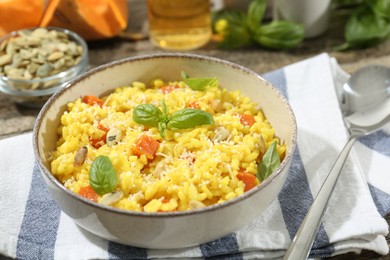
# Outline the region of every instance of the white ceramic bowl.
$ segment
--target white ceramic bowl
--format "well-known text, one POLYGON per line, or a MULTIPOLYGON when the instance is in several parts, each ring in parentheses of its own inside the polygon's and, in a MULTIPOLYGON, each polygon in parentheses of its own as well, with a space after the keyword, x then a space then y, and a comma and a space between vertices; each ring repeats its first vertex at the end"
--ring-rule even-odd
POLYGON ((286 179, 296 144, 296 124, 294 115, 287 101, 276 89, 254 72, 239 65, 215 58, 188 54, 158 54, 129 58, 114 62, 97 68, 86 73, 52 96, 42 109, 35 124, 33 142, 35 155, 48 189, 64 213, 71 217, 76 224, 93 233, 108 240, 139 247, 161 249, 186 247, 201 244, 224 236, 246 225, 267 208, 279 193, 286 179), (127 211, 97 204, 66 189, 50 172, 49 158, 50 152, 54 150, 58 136, 56 130, 60 123, 60 116, 65 111, 67 103, 87 94, 102 95, 119 86, 126 85, 133 81, 139 81, 148 82, 151 78, 162 76, 167 80, 179 80, 182 69, 194 77, 217 77, 221 86, 230 90, 240 89, 242 93, 260 103, 266 116, 275 129, 277 135, 287 146, 287 152, 285 158, 278 169, 266 180, 243 195, 223 203, 197 210, 153 213, 127 211))

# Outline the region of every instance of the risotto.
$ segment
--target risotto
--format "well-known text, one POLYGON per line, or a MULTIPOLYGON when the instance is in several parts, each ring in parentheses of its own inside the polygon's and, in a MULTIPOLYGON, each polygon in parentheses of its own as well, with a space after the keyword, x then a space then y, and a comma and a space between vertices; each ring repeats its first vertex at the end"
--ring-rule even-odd
POLYGON ((118 87, 109 95, 100 98, 92 95, 84 96, 67 105, 67 110, 61 117, 61 124, 58 130, 59 138, 55 150, 51 156, 51 172, 69 190, 95 202, 126 210, 153 212, 164 212, 197 209, 232 199, 253 188, 270 175, 284 157, 287 148, 276 136, 273 128, 264 116, 260 107, 248 97, 243 96, 239 91, 229 91, 219 86, 217 78, 191 78, 184 74, 182 81, 166 82, 160 79, 154 79, 148 83, 134 82, 127 86, 118 87))

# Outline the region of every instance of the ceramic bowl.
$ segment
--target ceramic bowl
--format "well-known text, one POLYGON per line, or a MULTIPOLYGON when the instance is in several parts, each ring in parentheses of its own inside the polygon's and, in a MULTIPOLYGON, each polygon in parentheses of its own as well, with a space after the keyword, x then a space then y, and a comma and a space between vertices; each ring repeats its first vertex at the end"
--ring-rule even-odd
POLYGON ((279 91, 253 71, 227 61, 209 57, 189 54, 171 54, 167 53, 127 58, 94 69, 86 73, 52 96, 42 109, 36 121, 33 137, 33 143, 35 156, 49 191, 65 214, 72 218, 76 224, 96 235, 109 240, 133 246, 158 249, 179 248, 197 245, 220 238, 246 225, 265 210, 278 195, 286 179, 296 144, 296 121, 291 107, 279 91), (84 198, 66 189, 50 172, 50 166, 49 162, 50 154, 55 149, 57 138, 57 129, 60 123, 60 118, 66 108, 66 104, 86 94, 105 95, 116 87, 126 85, 133 81, 140 81, 147 82, 151 79, 163 75, 166 80, 178 80, 182 70, 195 77, 218 77, 221 86, 230 90, 240 90, 245 95, 249 96, 260 104, 265 115, 276 130, 276 134, 287 147, 285 159, 272 175, 259 185, 236 198, 222 203, 196 210, 152 213, 128 211, 100 205, 84 198))
MULTIPOLYGON (((65 34, 70 41, 74 42, 83 49, 82 54, 78 63, 70 67, 65 70, 61 70, 57 73, 50 76, 44 77, 37 79, 17 79, 8 77, 0 74, 0 91, 7 95, 10 99, 16 103, 31 107, 41 107, 49 98, 53 93, 62 88, 73 79, 87 70, 89 62, 88 61, 88 47, 84 39, 77 34, 66 29, 54 27, 46 27, 47 30, 65 34)), ((3 43, 24 33, 33 31, 39 27, 35 27, 12 32, 0 39, 0 57, 5 50, 2 50, 3 43)), ((24 67, 24 65, 20 65, 19 67, 24 67)), ((35 46, 31 46, 32 50, 35 46)))

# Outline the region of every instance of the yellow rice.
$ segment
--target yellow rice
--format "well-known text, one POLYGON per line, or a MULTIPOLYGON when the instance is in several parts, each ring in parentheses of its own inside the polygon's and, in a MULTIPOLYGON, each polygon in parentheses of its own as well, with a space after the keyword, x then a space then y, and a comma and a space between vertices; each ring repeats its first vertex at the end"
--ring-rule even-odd
POLYGON ((274 139, 278 141, 277 150, 281 160, 284 156, 286 148, 274 134, 274 130, 257 105, 238 91, 231 92, 219 87, 213 87, 203 91, 192 90, 182 82, 174 82, 181 87, 167 94, 162 93, 161 86, 168 84, 159 79, 150 82, 148 86, 140 82, 134 82, 129 86, 118 87, 112 94, 102 98, 104 106, 91 106, 83 102, 80 98, 67 105, 67 111, 61 116, 61 125, 58 129, 59 138, 56 150, 52 153, 51 173, 70 190, 78 194, 81 187, 89 186, 89 170, 94 159, 101 155, 105 155, 109 157, 116 171, 119 182, 117 188, 123 192, 123 197, 110 206, 122 209, 148 212, 189 210, 198 201, 205 206, 223 202, 234 198, 244 193, 245 184, 235 176, 242 169, 256 176, 257 166, 264 152, 263 140, 267 148, 274 139), (150 103, 160 107, 164 98, 170 114, 186 107, 190 102, 197 101, 201 109, 212 114, 216 124, 200 126, 190 129, 166 131, 166 138, 162 138, 157 128, 140 125, 132 120, 133 109, 139 104, 150 103), (105 145, 97 149, 90 144, 89 138, 101 135, 101 131, 97 127, 100 123, 110 128, 115 127, 122 132, 122 139, 118 144, 110 147, 105 145), (137 156, 132 151, 138 137, 143 134, 149 135, 160 142, 155 158, 149 161, 145 155, 137 156), (85 145, 88 149, 87 158, 81 166, 73 166, 74 158, 77 151, 85 145), (256 121, 251 127, 241 124, 239 114, 252 114, 256 121), (216 139, 216 133, 223 127, 229 131, 228 137, 222 140, 216 139), (224 113, 214 111, 216 99, 224 113))

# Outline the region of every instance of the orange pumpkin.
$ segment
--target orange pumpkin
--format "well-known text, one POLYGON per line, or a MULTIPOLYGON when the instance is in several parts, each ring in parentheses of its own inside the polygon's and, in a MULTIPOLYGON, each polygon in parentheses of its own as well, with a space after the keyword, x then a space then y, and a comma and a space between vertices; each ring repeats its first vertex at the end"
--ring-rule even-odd
POLYGON ((2 0, 0 3, 0 37, 5 35, 10 32, 21 29, 26 28, 34 27, 38 26, 42 17, 44 8, 44 2, 46 1, 40 0, 2 0))
POLYGON ((47 8, 40 24, 42 27, 51 26, 66 28, 71 30, 79 34, 87 40, 93 40, 114 37, 127 27, 127 0, 51 0, 47 8))

